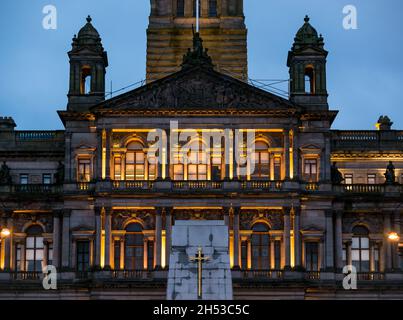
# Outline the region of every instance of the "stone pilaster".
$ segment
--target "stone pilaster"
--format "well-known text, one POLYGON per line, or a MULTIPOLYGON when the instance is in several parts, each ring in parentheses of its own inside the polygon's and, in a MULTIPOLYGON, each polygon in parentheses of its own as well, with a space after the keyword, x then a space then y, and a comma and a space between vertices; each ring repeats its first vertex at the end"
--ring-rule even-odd
POLYGON ((53 215, 53 255, 52 264, 58 269, 60 266, 60 257, 61 257, 60 253, 61 247, 60 249, 61 238, 60 217, 62 213, 62 211, 55 211, 53 215))
POLYGON ((101 249, 102 229, 101 216, 102 212, 102 208, 100 207, 95 207, 94 213, 95 215, 95 268, 98 269, 101 267, 101 249))
POLYGON ((70 221, 71 211, 69 210, 64 210, 63 212, 62 233, 62 268, 67 270, 70 266, 70 256, 71 252, 70 251, 71 247, 70 228, 70 221))
POLYGON ((335 263, 337 271, 337 272, 341 272, 343 267, 343 252, 342 231, 342 217, 343 213, 342 211, 338 211, 336 212, 335 233, 335 255, 336 259, 335 263))
POLYGON ((233 210, 234 214, 233 219, 233 249, 234 255, 233 260, 234 258, 233 269, 236 269, 235 270, 240 268, 240 239, 239 235, 240 223, 240 207, 234 207, 233 210))
POLYGON ((168 207, 166 208, 165 209, 165 258, 166 260, 165 267, 168 268, 171 249, 171 244, 172 224, 172 217, 171 212, 172 214, 172 208, 168 207))
POLYGON ((112 239, 112 220, 111 222, 112 216, 112 208, 108 207, 105 207, 105 256, 104 269, 109 270, 111 267, 112 263, 111 259, 112 259, 111 251, 112 239))
POLYGON ((155 263, 156 269, 160 269, 161 267, 161 257, 162 229, 162 208, 158 208, 156 209, 155 222, 155 263))
POLYGON ((301 211, 299 207, 295 208, 294 209, 294 223, 293 227, 294 237, 294 254, 295 268, 296 270, 301 269, 302 265, 301 256, 301 244, 300 223, 300 215, 301 211))
POLYGON ((333 233, 334 235, 333 228, 333 211, 331 210, 327 210, 325 211, 326 223, 326 271, 333 272, 334 270, 334 242, 333 233))
POLYGON ((290 208, 286 207, 283 209, 284 223, 283 238, 284 244, 283 242, 284 258, 284 269, 288 271, 291 267, 291 263, 290 258, 291 254, 290 245, 290 208))

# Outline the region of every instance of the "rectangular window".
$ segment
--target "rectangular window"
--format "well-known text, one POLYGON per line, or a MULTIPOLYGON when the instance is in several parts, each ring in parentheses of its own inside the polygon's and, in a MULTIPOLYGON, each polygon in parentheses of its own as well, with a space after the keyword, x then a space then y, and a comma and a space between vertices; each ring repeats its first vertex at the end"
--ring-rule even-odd
POLYGON ((216 17, 217 15, 217 0, 209 0, 209 17, 216 17))
POLYGON ((148 265, 147 265, 149 270, 155 269, 154 268, 154 245, 153 241, 148 241, 148 247, 147 245, 148 251, 147 260, 148 265))
POLYGON ((380 251, 379 246, 374 244, 374 252, 375 272, 380 272, 380 251))
POLYGON ((305 159, 304 162, 304 172, 305 180, 311 182, 317 182, 318 178, 318 172, 317 163, 317 159, 305 159))
POLYGON ((121 159, 120 157, 116 157, 114 160, 114 180, 121 180, 122 176, 121 175, 121 159))
POLYGON ((275 269, 277 269, 277 270, 281 269, 281 242, 276 240, 275 243, 275 269))
POLYGON ((24 185, 29 183, 29 175, 27 174, 20 174, 20 184, 24 184, 24 185))
POLYGON ((184 168, 183 164, 176 164, 173 166, 174 174, 174 180, 180 181, 184 180, 184 168))
POLYGON ((281 180, 281 158, 279 157, 275 157, 274 160, 274 180, 281 180))
POLYGON ((90 253, 89 255, 90 249, 90 245, 89 241, 84 240, 86 241, 77 241, 77 264, 76 262, 77 271, 82 272, 88 271, 90 267, 90 253))
POLYGON ((184 17, 184 4, 185 0, 177 0, 177 17, 184 17))
POLYGON ((242 241, 241 244, 241 268, 245 270, 247 269, 247 262, 248 256, 247 258, 248 245, 247 241, 242 241))
POLYGON ((42 177, 42 184, 51 184, 51 174, 43 174, 42 177))
POLYGON ((353 184, 353 174, 345 174, 344 177, 345 180, 344 181, 345 184, 349 185, 353 184))
POLYGON ((120 269, 120 257, 121 259, 120 250, 120 241, 114 241, 114 269, 116 270, 120 269))
POLYGON ((367 183, 370 184, 376 184, 376 174, 368 174, 367 177, 367 183))
POLYGON ((78 159, 78 181, 81 182, 90 182, 91 178, 91 160, 89 159, 78 159))
POLYGON ((148 160, 148 180, 156 180, 157 178, 157 166, 158 160, 156 157, 150 156, 148 160))
POLYGON ((53 259, 53 244, 51 243, 49 243, 48 246, 47 259, 47 263, 48 265, 52 265, 53 259))
POLYGON ((319 251, 318 248, 318 243, 316 242, 307 242, 305 243, 306 253, 306 270, 309 271, 317 271, 319 270, 318 259, 318 255, 319 251))

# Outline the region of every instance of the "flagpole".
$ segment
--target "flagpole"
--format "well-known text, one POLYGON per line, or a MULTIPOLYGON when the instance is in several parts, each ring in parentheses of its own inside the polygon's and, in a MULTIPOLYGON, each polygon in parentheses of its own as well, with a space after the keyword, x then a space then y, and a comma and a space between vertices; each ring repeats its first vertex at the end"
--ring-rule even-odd
POLYGON ((196 0, 196 31, 198 34, 199 30, 199 18, 200 14, 199 9, 199 1, 201 0, 196 0))

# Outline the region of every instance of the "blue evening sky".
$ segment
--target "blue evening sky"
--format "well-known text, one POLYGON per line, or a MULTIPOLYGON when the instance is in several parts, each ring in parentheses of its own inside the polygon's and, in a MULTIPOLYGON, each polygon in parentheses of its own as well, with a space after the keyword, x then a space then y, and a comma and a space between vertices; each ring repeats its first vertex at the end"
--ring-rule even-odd
MULTIPOLYGON (((390 115, 396 129, 403 129, 402 109, 403 73, 402 63, 403 51, 403 0, 244 0, 248 40, 249 77, 253 79, 288 79, 288 71, 286 64, 287 53, 292 44, 296 32, 303 23, 304 14, 309 14, 313 25, 324 37, 329 56, 327 68, 329 99, 331 109, 341 110, 333 128, 341 129, 373 129, 376 121, 381 114, 390 115), (346 31, 343 27, 343 7, 350 4, 355 5, 358 11, 358 30, 346 31)), ((37 129, 59 129, 63 127, 56 112, 66 108, 67 99, 69 67, 67 53, 71 47, 71 39, 85 23, 85 18, 89 13, 93 18, 93 23, 100 33, 109 57, 109 66, 107 72, 107 86, 112 81, 114 90, 145 78, 146 34, 150 4, 148 0, 2 0, 0 15, 0 39, 1 43, 0 58, 0 116, 13 116, 20 130, 37 129), (49 4, 55 5, 58 11, 58 30, 46 30, 42 29, 43 7, 49 4)))

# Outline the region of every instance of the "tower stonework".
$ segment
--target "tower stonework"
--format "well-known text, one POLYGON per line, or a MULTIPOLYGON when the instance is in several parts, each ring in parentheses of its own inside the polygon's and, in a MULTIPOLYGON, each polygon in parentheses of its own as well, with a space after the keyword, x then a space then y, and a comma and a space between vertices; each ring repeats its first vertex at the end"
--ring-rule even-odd
MULTIPOLYGON (((147 61, 146 80, 150 82, 161 78, 180 70, 183 56, 192 45, 192 27, 196 25, 195 10, 195 0, 151 0, 151 13, 149 19, 149 26, 147 30, 147 61)), ((200 0, 200 34, 204 41, 204 45, 213 61, 216 71, 228 74, 241 80, 247 80, 247 32, 243 10, 243 0, 200 0)))

